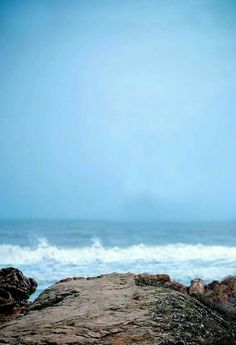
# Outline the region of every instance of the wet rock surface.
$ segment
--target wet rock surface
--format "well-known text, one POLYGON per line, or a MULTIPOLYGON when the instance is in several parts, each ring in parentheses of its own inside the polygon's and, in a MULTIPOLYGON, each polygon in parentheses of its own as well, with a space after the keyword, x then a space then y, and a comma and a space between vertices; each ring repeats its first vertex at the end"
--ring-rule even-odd
POLYGON ((27 278, 21 271, 15 268, 10 267, 6 268, 0 270, 0 321, 9 320, 11 317, 25 309, 28 305, 27 301, 31 294, 36 290, 37 284, 35 280, 31 278, 27 278))
POLYGON ((231 324, 227 321, 217 312, 208 308, 195 298, 190 296, 181 284, 173 282, 174 289, 171 284, 171 280, 165 275, 158 275, 154 276, 146 275, 135 276, 131 274, 110 274, 91 279, 82 278, 66 279, 53 285, 42 293, 29 308, 25 315, 20 315, 11 321, 3 323, 0 327, 0 344, 38 345, 91 344, 111 344, 124 345, 135 344, 152 345, 228 345, 235 344, 234 333, 231 324), (176 290, 184 289, 184 293, 176 290))

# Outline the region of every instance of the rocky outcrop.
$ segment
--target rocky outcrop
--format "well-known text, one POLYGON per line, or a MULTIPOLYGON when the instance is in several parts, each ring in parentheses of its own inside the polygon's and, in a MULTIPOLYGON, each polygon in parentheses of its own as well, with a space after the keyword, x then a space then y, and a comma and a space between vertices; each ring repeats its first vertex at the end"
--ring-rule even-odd
POLYGON ((0 320, 2 321, 10 319, 14 315, 19 313, 29 305, 27 301, 31 294, 36 290, 37 284, 34 279, 25 277, 21 271, 15 268, 10 267, 6 268, 0 270, 0 320))
POLYGON ((189 288, 186 286, 178 282, 174 281, 173 282, 169 276, 170 275, 162 274, 158 274, 154 275, 148 274, 139 274, 141 275, 136 275, 135 278, 136 285, 143 286, 147 285, 152 286, 164 287, 173 289, 174 290, 184 293, 189 293, 189 288))
POLYGON ((27 345, 104 344, 128 345, 132 344, 153 345, 235 345, 234 334, 231 325, 217 312, 210 309, 185 292, 184 286, 179 286, 184 292, 178 291, 178 284, 173 282, 165 275, 150 276, 146 275, 135 276, 131 274, 110 274, 94 278, 82 278, 66 279, 53 285, 42 293, 30 306, 26 313, 0 326, 0 344, 21 345, 27 345))
POLYGON ((196 297, 205 304, 219 311, 224 314, 231 319, 236 320, 236 277, 231 276, 226 278, 220 282, 218 281, 214 281, 206 285, 202 280, 198 279, 192 281, 189 290, 189 294, 196 297))
POLYGON ((168 275, 159 274, 155 275, 146 274, 142 274, 135 277, 136 283, 138 285, 149 285, 170 288, 177 291, 187 294, 197 299, 212 309, 214 309, 222 313, 223 315, 232 320, 236 320, 236 277, 230 276, 224 279, 220 282, 218 281, 214 281, 206 285, 203 280, 198 278, 191 281, 190 286, 186 286, 176 281, 172 281, 168 275))

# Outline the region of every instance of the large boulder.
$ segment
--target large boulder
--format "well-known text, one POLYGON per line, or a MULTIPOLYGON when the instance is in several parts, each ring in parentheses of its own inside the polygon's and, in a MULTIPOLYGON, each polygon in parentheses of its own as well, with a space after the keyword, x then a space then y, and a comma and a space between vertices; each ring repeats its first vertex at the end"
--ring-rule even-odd
POLYGON ((210 309, 194 298, 185 293, 170 289, 170 281, 166 276, 146 277, 127 274, 110 274, 94 278, 84 278, 66 279, 53 285, 42 293, 31 305, 27 313, 1 325, 0 330, 0 343, 12 345, 38 345, 51 344, 55 345, 76 344, 105 344, 128 345, 132 344, 153 345, 228 345, 235 344, 233 331, 230 324, 218 313, 210 309))

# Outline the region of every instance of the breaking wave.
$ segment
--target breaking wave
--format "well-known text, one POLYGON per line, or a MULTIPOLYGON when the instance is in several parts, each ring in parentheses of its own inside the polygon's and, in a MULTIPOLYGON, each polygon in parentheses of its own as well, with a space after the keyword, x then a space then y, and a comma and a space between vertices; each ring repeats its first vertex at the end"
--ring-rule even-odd
POLYGON ((117 272, 123 273, 127 272, 140 273, 144 272, 153 273, 168 273, 172 278, 187 284, 192 278, 200 277, 207 282, 216 279, 221 279, 228 275, 236 275, 236 247, 230 246, 209 245, 197 244, 198 245, 178 243, 180 244, 150 245, 139 244, 123 247, 106 247, 97 239, 92 240, 91 244, 87 246, 70 248, 71 247, 60 247, 49 243, 44 239, 40 239, 36 245, 32 246, 23 246, 4 244, 0 245, 0 267, 14 266, 20 269, 28 276, 35 278, 39 284, 35 297, 44 289, 50 285, 63 278, 77 276, 95 276, 106 273, 117 272))
POLYGON ((0 265, 26 265, 39 263, 45 261, 52 261, 65 264, 79 265, 90 264, 96 262, 101 262, 106 264, 118 262, 123 263, 133 263, 137 261, 150 262, 171 262, 180 263, 186 261, 195 261, 193 260, 208 262, 218 261, 231 262, 236 260, 236 247, 213 245, 205 245, 199 244, 195 245, 189 244, 180 244, 150 245, 138 244, 126 247, 104 247, 98 239, 93 240, 90 246, 67 248, 60 247, 49 244, 45 239, 41 239, 36 246, 26 246, 10 245, 4 244, 0 245, 0 265))

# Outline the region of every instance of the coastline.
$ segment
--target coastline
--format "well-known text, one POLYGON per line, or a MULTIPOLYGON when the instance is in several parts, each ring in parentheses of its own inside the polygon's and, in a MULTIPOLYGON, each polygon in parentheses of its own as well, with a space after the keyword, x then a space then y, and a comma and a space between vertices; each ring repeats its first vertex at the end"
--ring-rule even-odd
POLYGON ((0 325, 0 336, 1 344, 25 344, 30 345, 53 344, 57 345, 68 344, 128 344, 193 345, 197 344, 212 345, 228 345, 235 344, 234 306, 235 302, 236 277, 229 277, 220 282, 215 282, 205 285, 201 279, 195 279, 189 287, 171 280, 169 276, 165 274, 151 275, 147 274, 135 275, 131 273, 123 274, 116 273, 87 278, 78 277, 63 279, 42 292, 33 303, 27 303, 27 299, 36 287, 35 282, 14 268, 8 268, 8 271, 0 270, 1 311, 3 311, 3 293, 4 285, 13 300, 17 285, 25 293, 21 310, 19 301, 9 309, 7 318, 0 325), (10 287, 9 274, 18 281, 12 281, 10 287))

